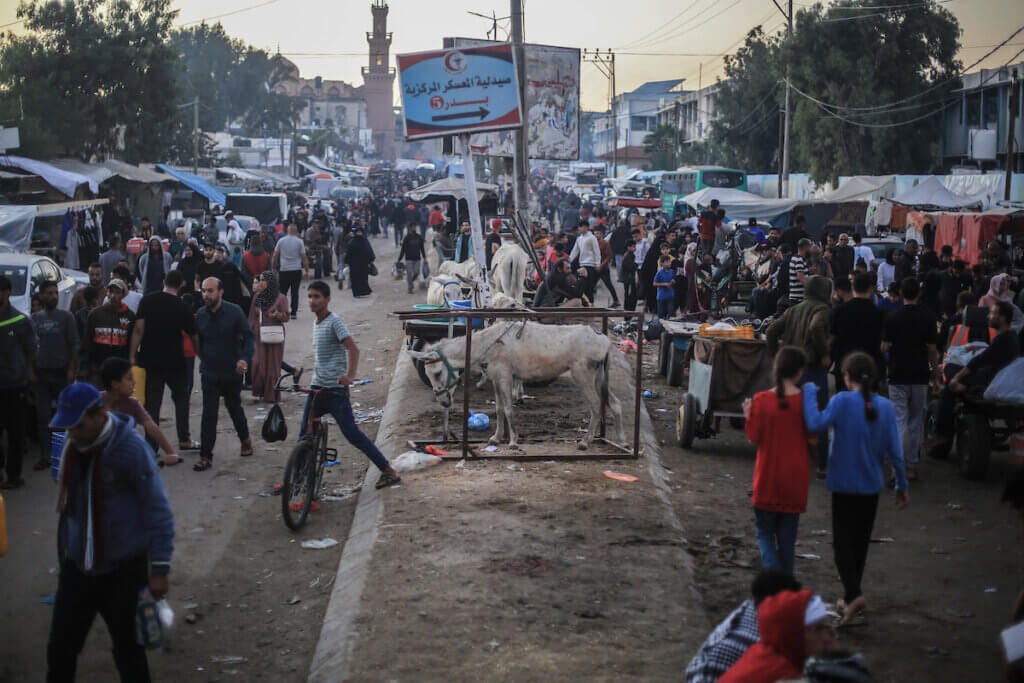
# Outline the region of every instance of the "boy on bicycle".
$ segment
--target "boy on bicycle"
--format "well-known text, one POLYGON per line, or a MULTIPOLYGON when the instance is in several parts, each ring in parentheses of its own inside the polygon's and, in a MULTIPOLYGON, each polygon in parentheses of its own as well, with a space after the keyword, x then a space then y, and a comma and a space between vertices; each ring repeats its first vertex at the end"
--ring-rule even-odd
POLYGON ((315 403, 314 417, 330 414, 338 424, 344 437, 355 447, 364 453, 381 472, 376 485, 378 489, 400 483, 400 477, 374 443, 356 425, 351 405, 348 387, 355 381, 359 357, 359 351, 342 318, 329 310, 330 288, 328 284, 318 280, 308 286, 308 298, 310 309, 316 317, 313 338, 315 364, 311 387, 320 393, 308 395, 304 410, 300 439, 304 436, 311 406, 315 403))

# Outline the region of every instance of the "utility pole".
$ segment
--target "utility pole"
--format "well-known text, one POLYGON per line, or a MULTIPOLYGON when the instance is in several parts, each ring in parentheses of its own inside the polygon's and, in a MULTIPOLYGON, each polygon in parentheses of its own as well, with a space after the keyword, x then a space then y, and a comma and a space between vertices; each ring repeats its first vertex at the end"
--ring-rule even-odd
POLYGON ((192 104, 193 108, 193 166, 192 170, 193 174, 198 174, 199 144, 199 98, 197 95, 193 100, 192 104))
POLYGON ((592 51, 584 49, 582 56, 584 61, 594 63, 603 74, 609 79, 610 89, 610 111, 613 133, 612 156, 612 166, 611 177, 616 177, 618 140, 618 123, 615 108, 616 89, 615 72, 615 55, 610 48, 603 54, 600 49, 592 51))
MULTIPOLYGON (((790 83, 791 71, 789 60, 787 59, 784 121, 783 140, 782 173, 780 188, 780 197, 789 197, 790 131, 791 127, 791 87, 790 83)), ((787 25, 787 49, 792 49, 791 42, 793 27, 793 0, 788 0, 787 25)))
POLYGON ((523 0, 510 0, 511 37, 516 65, 519 88, 519 96, 523 111, 521 126, 514 133, 515 146, 514 171, 515 206, 517 211, 523 212, 524 220, 528 220, 529 141, 528 136, 528 112, 526 108, 526 60, 524 46, 523 11, 523 0))
POLYGON ((1008 202, 1011 198, 1011 189, 1015 158, 1014 154, 1016 121, 1018 114, 1018 102, 1019 98, 1018 85, 1018 73, 1017 68, 1012 69, 1009 91, 1009 114, 1007 128, 1006 163, 1006 172, 1004 194, 1004 200, 1008 202))

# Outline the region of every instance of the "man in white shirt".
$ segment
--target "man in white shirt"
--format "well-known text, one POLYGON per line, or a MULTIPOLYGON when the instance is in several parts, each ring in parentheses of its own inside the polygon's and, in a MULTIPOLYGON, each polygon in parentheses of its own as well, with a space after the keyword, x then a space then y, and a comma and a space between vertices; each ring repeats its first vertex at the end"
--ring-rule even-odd
POLYGON ((854 248, 854 268, 859 260, 863 260, 869 272, 872 270, 872 265, 875 260, 874 254, 870 247, 862 245, 863 236, 858 233, 853 234, 854 248))
POLYGON ((591 231, 588 223, 581 223, 579 227, 579 234, 570 254, 570 262, 578 258, 579 268, 586 268, 586 277, 582 279, 582 291, 592 303, 594 299, 594 290, 598 277, 598 267, 601 261, 600 249, 598 241, 591 231))

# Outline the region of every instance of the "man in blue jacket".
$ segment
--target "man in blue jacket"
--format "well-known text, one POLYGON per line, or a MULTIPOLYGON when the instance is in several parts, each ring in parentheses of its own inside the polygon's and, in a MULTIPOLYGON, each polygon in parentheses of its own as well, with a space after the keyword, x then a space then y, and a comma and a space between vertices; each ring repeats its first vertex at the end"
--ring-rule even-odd
POLYGON ((241 444, 240 455, 244 457, 251 456, 253 452, 246 416, 241 403, 243 380, 254 353, 254 337, 246 315, 239 306, 225 300, 223 284, 216 276, 202 280, 201 287, 204 306, 197 312, 196 321, 200 344, 198 352, 201 363, 200 371, 203 396, 200 459, 192 468, 196 471, 210 470, 216 440, 219 405, 222 397, 241 444))
POLYGON ((74 383, 61 392, 50 428, 67 431, 58 488, 60 573, 47 650, 48 681, 74 681, 78 657, 97 612, 103 617, 111 637, 114 657, 121 681, 150 681, 145 649, 135 641, 135 615, 140 596, 146 589, 157 601, 167 593, 174 536, 173 514, 151 450, 135 430, 132 418, 111 414, 104 408, 100 392, 88 383, 74 383))

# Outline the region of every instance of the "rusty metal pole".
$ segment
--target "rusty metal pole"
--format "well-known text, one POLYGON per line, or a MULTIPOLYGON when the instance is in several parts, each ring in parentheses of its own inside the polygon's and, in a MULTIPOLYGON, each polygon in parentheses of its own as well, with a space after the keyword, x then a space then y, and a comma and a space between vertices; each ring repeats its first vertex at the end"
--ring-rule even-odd
POLYGON ((472 384, 470 375, 472 342, 472 319, 467 317, 466 331, 465 362, 462 378, 463 392, 463 429, 462 448, 463 458, 469 458, 469 432, 468 424, 469 414, 470 392, 472 384))
POLYGON ((639 314, 638 323, 638 330, 635 385, 634 431, 633 457, 638 459, 640 448, 640 423, 642 392, 642 368, 644 332, 644 323, 645 313, 642 309, 639 314))
MULTIPOLYGON (((600 428, 599 435, 602 439, 606 437, 606 411, 608 400, 608 395, 610 379, 610 366, 606 361, 606 380, 602 387, 601 396, 600 419, 600 428)), ((608 331, 608 317, 602 317, 602 333, 607 339, 608 331)))

